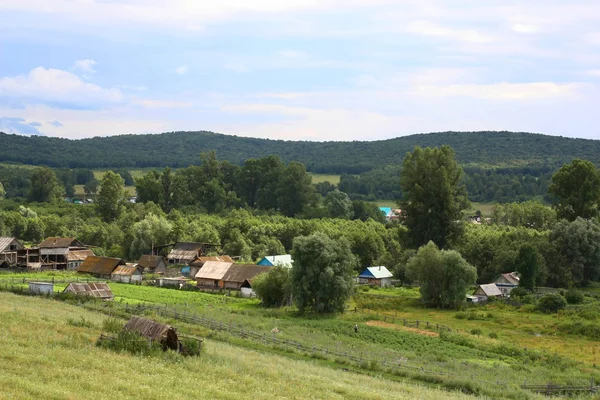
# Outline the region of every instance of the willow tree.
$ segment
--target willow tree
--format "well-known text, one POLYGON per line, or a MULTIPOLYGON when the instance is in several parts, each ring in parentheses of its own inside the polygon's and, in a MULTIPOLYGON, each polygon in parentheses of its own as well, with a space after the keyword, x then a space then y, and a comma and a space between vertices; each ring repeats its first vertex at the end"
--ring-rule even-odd
POLYGON ((465 185, 461 181, 463 174, 463 170, 456 161, 454 152, 451 147, 445 145, 439 148, 424 148, 416 147, 412 153, 408 153, 404 159, 400 183, 403 197, 399 204, 402 210, 404 222, 409 230, 409 240, 416 249, 432 241, 440 248, 446 248, 448 243, 459 237, 462 233, 462 210, 466 209, 469 204, 465 185))

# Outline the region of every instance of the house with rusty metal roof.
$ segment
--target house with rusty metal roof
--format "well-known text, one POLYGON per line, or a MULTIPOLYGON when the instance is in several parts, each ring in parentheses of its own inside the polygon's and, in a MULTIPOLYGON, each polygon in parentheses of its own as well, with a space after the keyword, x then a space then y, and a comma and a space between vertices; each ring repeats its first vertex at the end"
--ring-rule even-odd
POLYGON ((114 296, 110 288, 106 282, 99 282, 79 283, 72 282, 64 289, 63 293, 70 293, 77 296, 89 296, 106 300, 112 300, 114 296))
POLYGON ((206 261, 203 265, 201 269, 194 275, 198 287, 213 288, 223 288, 223 278, 229 269, 233 264, 232 262, 210 261, 206 261))
POLYGON ((121 259, 117 258, 94 256, 88 256, 85 260, 77 269, 77 273, 84 273, 92 275, 96 277, 107 279, 111 279, 111 275, 116 268, 121 265, 126 265, 125 261, 121 259))
POLYGON ((176 242, 167 257, 168 263, 171 264, 175 264, 186 265, 196 260, 199 256, 203 255, 203 244, 195 242, 176 242))
POLYGON ((26 247, 19 241, 13 237, 0 237, 0 263, 5 263, 9 265, 17 265, 17 257, 18 251, 23 249, 26 247))
POLYGON ((138 262, 138 266, 142 269, 144 273, 151 273, 164 274, 166 269, 166 264, 165 260, 162 256, 154 255, 143 255, 138 262))
POLYGON ((519 286, 520 276, 518 272, 513 272, 509 273, 504 273, 499 276, 493 283, 499 288, 504 296, 509 296, 511 291, 515 288, 519 286))
POLYGON ((113 281, 125 283, 136 283, 141 284, 142 280, 142 272, 141 268, 136 265, 127 264, 125 265, 120 265, 115 268, 111 275, 111 280, 113 281))
MULTIPOLYGON (((69 264, 68 254, 72 251, 80 251, 87 250, 89 248, 75 238, 51 237, 45 240, 37 246, 38 253, 35 260, 27 260, 28 265, 31 261, 41 263, 42 268, 57 269, 67 269, 69 264)), ((30 254, 36 254, 33 250, 30 254)))
POLYGON ((67 255, 68 269, 75 270, 83 263, 87 257, 95 255, 92 250, 74 250, 70 251, 67 255))
POLYGON ((203 267, 205 263, 211 261, 222 262, 233 263, 234 261, 232 258, 226 255, 219 256, 203 256, 199 257, 195 260, 189 264, 190 268, 189 277, 195 277, 199 270, 203 267))
POLYGON ((232 264, 221 279, 223 288, 228 289, 241 289, 245 282, 249 283, 260 274, 270 271, 273 267, 251 264, 232 264))

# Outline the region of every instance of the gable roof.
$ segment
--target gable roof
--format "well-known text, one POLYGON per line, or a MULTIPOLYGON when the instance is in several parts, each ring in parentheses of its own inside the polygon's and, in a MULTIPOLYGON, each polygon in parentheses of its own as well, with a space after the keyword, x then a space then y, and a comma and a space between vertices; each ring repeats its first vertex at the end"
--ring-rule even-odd
POLYGON ((520 279, 516 272, 512 272, 510 273, 504 273, 500 275, 501 276, 496 279, 495 283, 501 283, 499 284, 505 283, 509 283, 507 284, 518 286, 519 284, 520 279), (504 280, 505 282, 502 281, 504 280))
POLYGON ((232 264, 225 274, 222 278, 223 281, 232 282, 242 283, 247 280, 251 280, 260 274, 271 270, 271 267, 267 266, 263 266, 252 264, 232 264))
POLYGON ((95 254, 90 250, 77 250, 73 251, 70 251, 67 255, 68 262, 69 261, 79 261, 84 260, 88 257, 91 256, 95 256, 95 254))
POLYGON ((84 273, 88 273, 102 275, 109 275, 120 265, 125 265, 125 263, 122 259, 106 257, 92 256, 88 256, 83 262, 77 269, 77 272, 84 273))
POLYGON ((15 238, 13 237, 0 237, 0 252, 7 250, 12 243, 15 242, 19 245, 18 248, 21 249, 25 247, 15 238))
POLYGON ((159 265, 162 260, 164 264, 164 260, 162 256, 147 255, 143 255, 138 262, 138 265, 145 269, 147 268, 150 269, 154 269, 158 268, 159 265))
POLYGON ((392 278, 393 274, 384 266, 377 266, 373 267, 369 267, 364 270, 359 276, 359 278, 381 279, 388 278, 392 278))
POLYGON ((232 258, 227 255, 222 255, 220 256, 204 256, 196 258, 193 262, 190 263, 190 266, 202 266, 207 262, 211 261, 224 262, 228 262, 233 263, 234 261, 232 258))
POLYGON ((211 261, 207 261, 198 272, 195 276, 196 279, 206 279, 221 280, 228 270, 234 263, 227 262, 211 261))
POLYGON ((114 297, 112 292, 110 288, 107 283, 103 282, 99 282, 97 283, 71 283, 65 288, 63 292, 72 293, 76 295, 85 295, 100 298, 107 299, 111 299, 114 297))
POLYGON ((497 284, 491 283, 493 284, 485 284, 479 285, 475 293, 476 293, 481 290, 485 295, 489 297, 498 296, 502 296, 502 292, 500 290, 496 285, 497 284))
POLYGON ((202 243, 196 242, 178 242, 174 244, 173 249, 173 250, 192 251, 198 251, 202 249, 203 245, 202 243))
POLYGON ((78 247, 87 247, 81 243, 81 242, 74 238, 50 237, 41 243, 38 247, 41 248, 57 248, 78 247))
POLYGON ((170 325, 159 323, 155 321, 140 317, 133 316, 122 329, 125 331, 136 332, 145 337, 154 341, 164 344, 168 347, 176 350, 178 346, 178 337, 174 328, 170 325))
POLYGON ((128 266, 126 265, 124 266, 120 265, 122 266, 117 266, 114 270, 111 275, 112 275, 132 276, 137 270, 141 273, 140 269, 136 266, 128 266))
POLYGON ((291 255, 287 254, 283 255, 278 255, 266 256, 256 264, 259 265, 265 265, 272 266, 281 265, 287 267, 291 267, 293 262, 291 255))

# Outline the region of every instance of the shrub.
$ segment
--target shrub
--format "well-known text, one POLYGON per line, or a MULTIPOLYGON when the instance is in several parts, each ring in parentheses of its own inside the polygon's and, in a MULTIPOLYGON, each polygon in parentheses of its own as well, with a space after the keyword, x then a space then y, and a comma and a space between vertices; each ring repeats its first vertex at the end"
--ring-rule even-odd
POLYGON ((498 334, 494 332, 490 332, 488 336, 492 339, 496 339, 498 338, 498 334))
POLYGON ((561 296, 557 294, 546 294, 539 299, 538 306, 538 310, 545 313, 556 313, 560 310, 564 308, 567 304, 566 300, 561 296))
POLYGON ((182 345, 181 354, 187 356, 199 356, 201 352, 202 348, 202 342, 193 338, 184 338, 180 341, 182 341, 182 345))
POLYGON ((482 335, 482 330, 478 328, 474 328, 476 329, 473 329, 469 332, 473 335, 477 335, 478 336, 482 335))
POLYGON ((120 331, 115 337, 108 339, 98 340, 96 345, 100 347, 110 349, 116 351, 126 351, 133 354, 146 355, 157 355, 162 352, 162 348, 161 344, 155 341, 151 342, 147 339, 136 332, 120 331))
POLYGON ((522 287, 515 287, 510 293, 510 298, 515 300, 520 301, 526 296, 530 294, 531 292, 526 289, 522 287))
POLYGON ((290 269, 280 266, 274 266, 269 272, 259 275, 254 281, 252 285, 254 290, 262 301, 263 305, 267 307, 280 307, 284 305, 289 304, 291 291, 290 278, 290 269))
POLYGON ((110 333, 116 333, 120 332, 123 328, 124 324, 119 319, 115 318, 108 318, 103 321, 103 325, 102 328, 105 332, 110 333))
POLYGON ((86 320, 83 316, 79 319, 68 318, 67 320, 67 324, 72 326, 90 328, 95 328, 96 326, 92 321, 86 320))
POLYGON ((568 304, 579 304, 583 303, 584 299, 584 296, 582 292, 574 288, 569 290, 565 293, 565 298, 568 304))

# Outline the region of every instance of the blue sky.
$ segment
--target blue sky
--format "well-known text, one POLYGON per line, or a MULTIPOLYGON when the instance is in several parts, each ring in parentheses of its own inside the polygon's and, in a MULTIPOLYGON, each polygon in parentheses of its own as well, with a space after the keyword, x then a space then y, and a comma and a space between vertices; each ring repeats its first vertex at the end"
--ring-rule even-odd
POLYGON ((0 0, 0 131, 77 138, 132 133, 155 133, 178 130, 206 130, 243 136, 303 140, 374 140, 425 132, 453 130, 511 130, 600 139, 598 112, 600 104, 600 2, 593 0, 472 1, 468 0, 223 0, 219 1, 189 0, 0 0))

